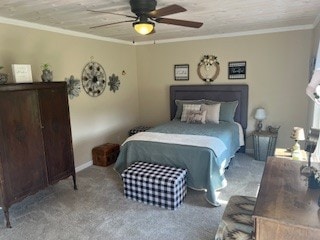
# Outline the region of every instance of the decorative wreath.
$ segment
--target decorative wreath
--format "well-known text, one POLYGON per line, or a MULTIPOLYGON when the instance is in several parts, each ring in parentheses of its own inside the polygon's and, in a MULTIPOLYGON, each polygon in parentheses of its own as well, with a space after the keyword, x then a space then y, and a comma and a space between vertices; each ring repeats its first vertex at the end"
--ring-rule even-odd
POLYGON ((212 55, 204 55, 201 59, 198 65, 197 72, 199 77, 204 81, 209 83, 214 81, 217 77, 219 75, 220 69, 219 63, 216 56, 212 55), (216 69, 211 69, 214 68, 216 69))

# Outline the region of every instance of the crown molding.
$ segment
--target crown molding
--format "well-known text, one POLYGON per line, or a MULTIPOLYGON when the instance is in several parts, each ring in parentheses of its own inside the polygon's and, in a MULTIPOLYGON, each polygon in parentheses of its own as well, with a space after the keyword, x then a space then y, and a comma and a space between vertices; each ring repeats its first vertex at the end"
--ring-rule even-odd
POLYGON ((319 23, 320 21, 320 13, 316 18, 313 24, 314 29, 319 23))
POLYGON ((291 31, 306 30, 314 29, 314 24, 311 24, 307 25, 302 25, 289 27, 275 28, 256 30, 239 32, 229 33, 218 34, 203 36, 192 37, 184 38, 180 38, 164 40, 147 41, 143 42, 138 42, 134 44, 136 45, 142 45, 161 44, 166 43, 181 42, 190 41, 203 40, 219 38, 234 37, 242 36, 255 35, 273 33, 284 32, 291 31))
POLYGON ((170 39, 164 40, 156 40, 141 42, 135 42, 120 40, 112 38, 98 36, 96 35, 78 32, 49 26, 35 23, 2 17, 0 17, 0 23, 8 24, 18 26, 47 31, 58 33, 71 36, 86 38, 103 41, 122 44, 129 45, 144 45, 159 44, 179 42, 202 40, 212 39, 219 38, 233 37, 253 35, 282 32, 293 31, 301 30, 314 29, 320 21, 320 13, 315 20, 313 24, 305 25, 301 25, 289 27, 275 28, 256 30, 239 32, 231 33, 226 33, 203 36, 191 37, 170 39))
POLYGON ((59 28, 49 26, 20 20, 13 19, 2 17, 0 17, 0 23, 8 24, 17 26, 30 28, 34 29, 41 30, 58 33, 71 36, 86 38, 96 40, 104 41, 123 44, 130 45, 132 45, 132 43, 128 41, 119 40, 112 38, 103 37, 91 34, 83 33, 75 31, 67 30, 59 28))

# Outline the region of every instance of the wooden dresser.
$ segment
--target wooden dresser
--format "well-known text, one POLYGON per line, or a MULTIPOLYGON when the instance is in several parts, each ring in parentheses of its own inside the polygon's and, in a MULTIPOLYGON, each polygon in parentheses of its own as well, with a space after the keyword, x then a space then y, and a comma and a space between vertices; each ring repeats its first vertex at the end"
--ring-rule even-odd
POLYGON ((52 82, 48 83, 32 83, 10 84, 0 85, 0 198, 0 204, 4 212, 7 223, 7 227, 11 227, 9 219, 9 207, 13 204, 34 193, 64 178, 73 176, 74 189, 77 189, 76 184, 69 111, 67 92, 65 82, 52 82))
POLYGON ((255 230, 256 240, 269 240, 273 239, 278 240, 320 240, 320 221, 319 208, 317 203, 320 192, 320 190, 308 189, 307 182, 307 178, 300 174, 300 167, 307 163, 283 158, 269 157, 266 163, 253 215, 255 226, 255 230))

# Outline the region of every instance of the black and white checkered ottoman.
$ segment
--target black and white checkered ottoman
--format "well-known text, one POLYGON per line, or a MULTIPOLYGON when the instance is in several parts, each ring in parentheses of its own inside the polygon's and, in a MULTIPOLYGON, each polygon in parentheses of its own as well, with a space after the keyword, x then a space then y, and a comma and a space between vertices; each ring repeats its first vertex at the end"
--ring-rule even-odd
POLYGON ((186 179, 187 170, 166 166, 142 162, 135 162, 121 174, 124 182, 124 193, 127 198, 165 208, 174 210, 180 206, 187 192, 186 179))
POLYGON ((128 134, 130 135, 128 136, 131 136, 137 133, 146 131, 147 130, 151 128, 147 126, 137 126, 139 127, 135 127, 129 130, 128 134))

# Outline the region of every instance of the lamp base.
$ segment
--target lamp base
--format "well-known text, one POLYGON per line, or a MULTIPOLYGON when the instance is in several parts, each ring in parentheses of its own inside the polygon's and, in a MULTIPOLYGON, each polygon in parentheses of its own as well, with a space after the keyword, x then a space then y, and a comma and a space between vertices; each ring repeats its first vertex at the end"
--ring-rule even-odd
POLYGON ((256 130, 257 132, 261 132, 262 130, 262 121, 260 120, 259 119, 256 130))
POLYGON ((302 160, 302 156, 300 148, 300 143, 299 145, 298 141, 296 141, 292 148, 292 159, 295 160, 302 160))

